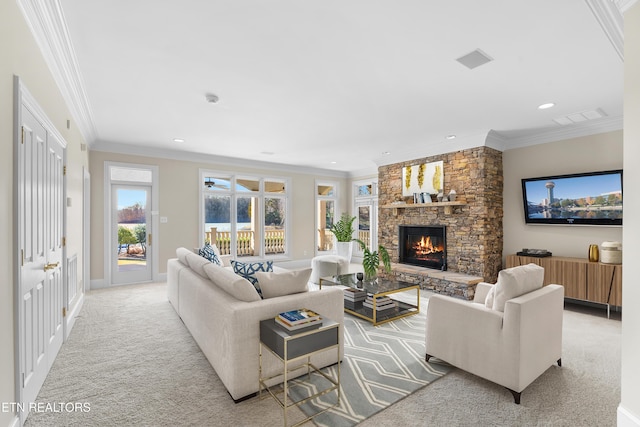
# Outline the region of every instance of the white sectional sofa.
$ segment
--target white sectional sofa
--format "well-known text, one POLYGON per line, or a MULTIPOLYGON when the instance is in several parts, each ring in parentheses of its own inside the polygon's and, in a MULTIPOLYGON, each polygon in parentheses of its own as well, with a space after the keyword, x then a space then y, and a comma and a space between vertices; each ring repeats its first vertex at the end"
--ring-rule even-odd
MULTIPOLYGON (((308 308, 340 323, 340 360, 343 353, 343 294, 341 289, 328 287, 318 291, 305 291, 262 299, 249 281, 233 272, 230 266, 221 267, 185 248, 180 248, 176 250, 177 258, 168 260, 168 299, 224 384, 233 399, 237 401, 253 396, 258 390, 259 362, 259 321, 274 317, 281 312, 299 308, 308 308)), ((278 293, 283 293, 282 284, 291 283, 295 273, 274 266, 274 273, 262 273, 279 287, 278 293)), ((271 353, 263 352, 263 368, 265 376, 274 375, 282 370, 282 364, 271 353)), ((311 362, 320 368, 338 362, 335 351, 326 351, 313 356, 311 362)))

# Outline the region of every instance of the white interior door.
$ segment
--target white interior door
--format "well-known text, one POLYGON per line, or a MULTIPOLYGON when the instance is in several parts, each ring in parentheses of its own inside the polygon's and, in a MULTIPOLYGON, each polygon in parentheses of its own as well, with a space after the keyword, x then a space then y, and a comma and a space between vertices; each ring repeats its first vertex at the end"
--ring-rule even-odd
POLYGON ((152 280, 152 253, 153 249, 152 242, 151 199, 152 187, 144 185, 113 184, 111 198, 112 226, 111 235, 112 247, 116 252, 111 264, 113 284, 121 284, 143 282, 152 280))
POLYGON ((19 291, 20 301, 19 314, 20 378, 23 402, 34 401, 61 346, 63 339, 63 283, 64 183, 64 147, 36 118, 25 106, 21 107, 21 141, 18 148, 18 217, 20 264, 19 291))

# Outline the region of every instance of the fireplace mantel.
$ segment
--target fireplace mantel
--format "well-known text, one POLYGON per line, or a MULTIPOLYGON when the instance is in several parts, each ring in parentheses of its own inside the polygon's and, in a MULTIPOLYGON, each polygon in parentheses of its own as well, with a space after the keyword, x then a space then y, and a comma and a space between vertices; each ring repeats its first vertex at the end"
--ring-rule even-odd
POLYGON ((398 215, 398 209, 402 209, 429 208, 433 208, 444 207, 444 213, 448 215, 452 213, 452 207, 457 206, 464 206, 468 204, 460 201, 456 201, 454 202, 442 202, 420 203, 416 203, 412 204, 408 203, 396 203, 388 204, 380 206, 380 208, 385 209, 393 209, 393 215, 396 216, 398 215))

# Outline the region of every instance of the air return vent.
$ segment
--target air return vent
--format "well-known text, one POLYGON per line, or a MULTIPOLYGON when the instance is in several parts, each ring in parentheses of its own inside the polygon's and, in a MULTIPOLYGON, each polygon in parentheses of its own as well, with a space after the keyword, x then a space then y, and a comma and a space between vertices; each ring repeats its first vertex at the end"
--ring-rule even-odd
POLYGON ((595 109, 597 110, 593 110, 575 113, 553 119, 554 122, 560 125, 565 125, 583 122, 591 120, 599 119, 608 116, 605 112, 600 109, 595 109))
POLYGON ((460 63, 470 69, 473 69, 477 67, 487 63, 494 59, 479 49, 477 49, 461 57, 456 59, 460 63))

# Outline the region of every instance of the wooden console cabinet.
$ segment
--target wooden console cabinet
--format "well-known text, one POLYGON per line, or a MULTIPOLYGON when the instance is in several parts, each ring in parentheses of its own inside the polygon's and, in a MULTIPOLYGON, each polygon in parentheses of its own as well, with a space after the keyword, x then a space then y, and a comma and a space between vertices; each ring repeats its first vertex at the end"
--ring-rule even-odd
POLYGON ((544 285, 552 284, 559 284, 565 286, 565 297, 580 300, 620 307, 622 306, 622 264, 607 264, 596 262, 590 262, 585 258, 555 257, 536 257, 512 255, 507 255, 506 262, 506 268, 533 263, 545 268, 544 285))

